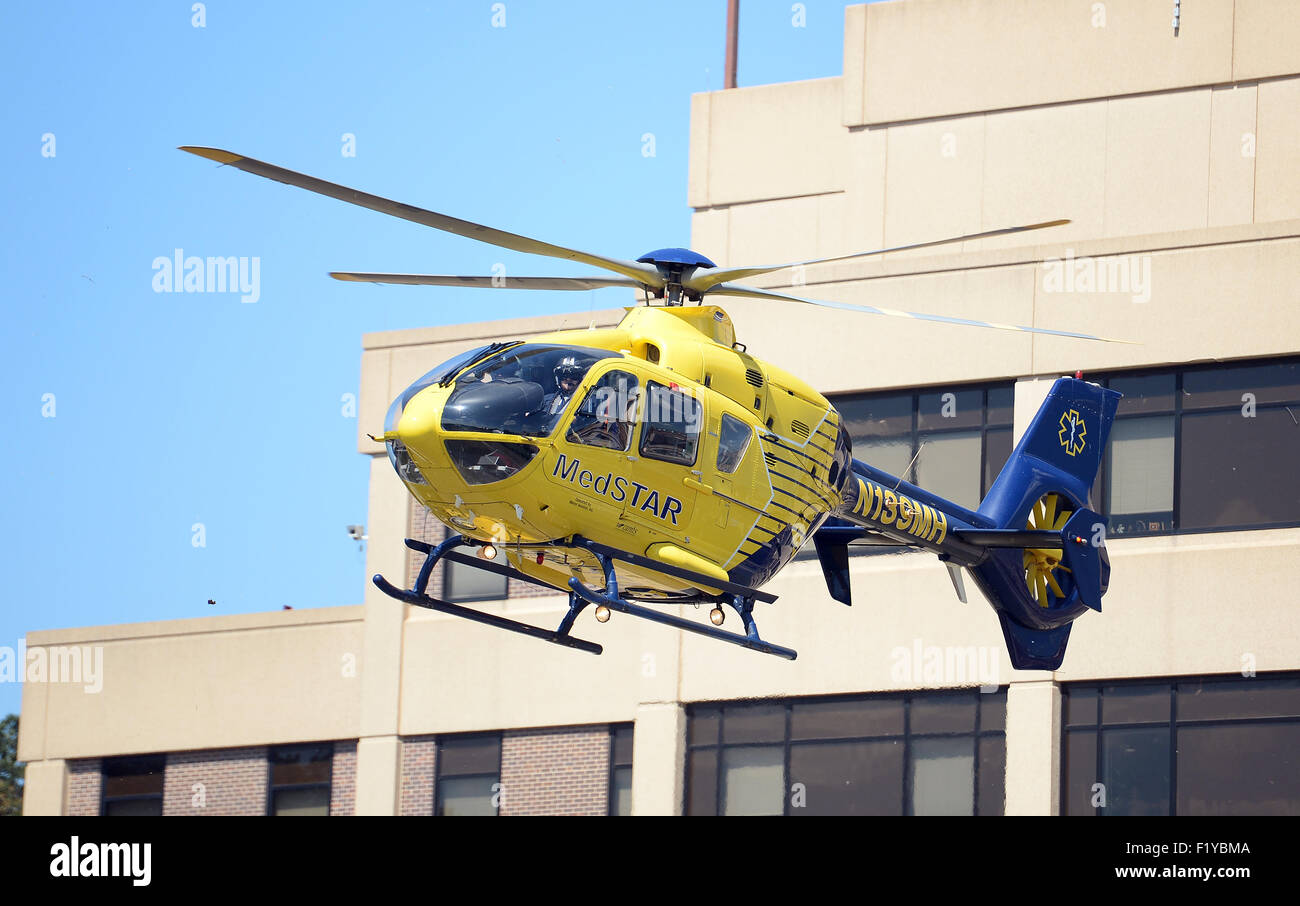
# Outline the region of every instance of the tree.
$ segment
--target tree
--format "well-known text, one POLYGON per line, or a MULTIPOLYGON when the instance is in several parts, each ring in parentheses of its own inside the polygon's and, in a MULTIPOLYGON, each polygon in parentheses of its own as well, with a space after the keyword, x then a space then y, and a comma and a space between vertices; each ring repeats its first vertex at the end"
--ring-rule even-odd
POLYGON ((0 816, 17 816, 21 814, 25 765, 17 761, 17 748, 19 717, 11 713, 0 722, 0 816))

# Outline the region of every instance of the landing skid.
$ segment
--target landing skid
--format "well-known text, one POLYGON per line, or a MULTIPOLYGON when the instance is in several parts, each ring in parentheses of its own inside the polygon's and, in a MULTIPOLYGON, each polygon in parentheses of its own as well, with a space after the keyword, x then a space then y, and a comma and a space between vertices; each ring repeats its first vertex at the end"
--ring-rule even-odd
POLYGON ((606 581, 602 590, 591 589, 577 578, 569 578, 569 608, 556 630, 545 629, 435 598, 425 593, 434 567, 441 560, 447 560, 550 589, 547 585, 508 566, 464 555, 454 548, 479 546, 466 536, 454 535, 437 546, 407 538, 406 546, 426 555, 413 590, 399 590, 380 575, 373 576, 373 583, 384 593, 403 602, 597 655, 603 653, 602 645, 569 635, 575 620, 589 604, 638 617, 792 661, 798 656, 794 650, 767 642, 760 637, 752 612, 755 601, 775 602, 776 596, 742 585, 724 581, 599 544, 579 536, 549 544, 586 550, 598 560, 606 581), (614 566, 615 560, 640 565, 722 592, 715 600, 736 610, 744 626, 745 634, 732 633, 631 602, 620 595, 614 566))

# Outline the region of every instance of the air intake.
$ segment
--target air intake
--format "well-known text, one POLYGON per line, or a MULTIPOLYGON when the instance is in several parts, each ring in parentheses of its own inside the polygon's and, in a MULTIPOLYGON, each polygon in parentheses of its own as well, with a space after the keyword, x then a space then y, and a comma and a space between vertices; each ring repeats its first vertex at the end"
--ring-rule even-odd
POLYGON ((746 379, 749 384, 757 388, 762 387, 763 385, 763 376, 761 372, 753 369, 746 369, 746 379))

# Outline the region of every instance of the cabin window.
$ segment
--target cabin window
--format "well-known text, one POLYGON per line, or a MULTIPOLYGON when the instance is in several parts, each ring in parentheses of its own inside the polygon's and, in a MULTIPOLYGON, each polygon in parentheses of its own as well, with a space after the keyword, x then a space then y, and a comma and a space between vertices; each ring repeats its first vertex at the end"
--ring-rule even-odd
POLYGON ((636 419, 639 399, 639 385, 635 376, 619 370, 613 370, 601 376, 587 393, 574 416, 565 438, 570 442, 621 451, 629 449, 636 419))
POLYGON ((740 420, 728 414, 723 414, 721 420, 717 466, 719 471, 726 474, 734 473, 743 459, 753 433, 751 428, 740 420))
POLYGON ((641 454, 649 458, 690 466, 695 462, 703 410, 699 402, 680 390, 669 388, 652 381, 647 383, 647 402, 640 448, 641 454))

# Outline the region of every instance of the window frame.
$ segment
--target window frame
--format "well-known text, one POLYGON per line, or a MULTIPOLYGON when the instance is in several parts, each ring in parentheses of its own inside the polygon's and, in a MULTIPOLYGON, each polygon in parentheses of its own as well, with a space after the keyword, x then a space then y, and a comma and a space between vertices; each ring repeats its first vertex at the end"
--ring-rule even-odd
POLYGON ((1104 751, 1101 742, 1103 730, 1137 730, 1168 729, 1169 816, 1177 816, 1178 788, 1178 728, 1219 728, 1286 723, 1300 724, 1300 716, 1247 717, 1234 719, 1214 718, 1180 720, 1178 716, 1178 698, 1179 686, 1236 680, 1247 687, 1253 679, 1295 681, 1300 686, 1300 671, 1260 672, 1252 677, 1244 677, 1238 673, 1136 678, 1120 680, 1089 680, 1077 682, 1061 683, 1062 705, 1060 736, 1060 754, 1057 764, 1059 783, 1059 815, 1106 816, 1105 807, 1092 807, 1091 814, 1069 811, 1071 786, 1068 768, 1069 736, 1091 733, 1096 738, 1093 783, 1107 783, 1103 776, 1104 751), (1169 699, 1168 720, 1158 721, 1106 722, 1104 705, 1105 689, 1142 687, 1168 687, 1169 699), (1068 696, 1077 691, 1090 691, 1098 697, 1098 718, 1091 723, 1069 725, 1068 696))
MULTIPOLYGON (((501 773, 503 758, 503 732, 477 732, 439 735, 435 742, 435 773, 433 787, 432 815, 436 817, 445 817, 441 812, 442 779, 467 779, 494 776, 499 792, 502 784, 501 773), (490 739, 495 740, 497 757, 495 775, 481 772, 444 774, 443 767, 445 763, 443 756, 443 747, 446 742, 453 741, 476 740, 485 740, 490 739)), ((499 798, 493 816, 500 816, 501 810, 499 798)))
POLYGON ((274 808, 276 792, 325 788, 327 794, 326 801, 326 816, 332 815, 333 784, 333 766, 335 751, 335 741, 326 741, 268 746, 266 753, 266 764, 267 778, 265 808, 264 815, 275 816, 274 808), (274 754, 278 750, 307 749, 327 746, 329 754, 325 761, 329 767, 329 780, 286 784, 274 784, 274 754))
MULTIPOLYGON (((838 401, 845 400, 911 396, 910 451, 908 473, 916 468, 919 451, 919 439, 921 435, 979 433, 981 450, 979 467, 981 500, 988 494, 993 482, 988 475, 988 436, 990 431, 1011 429, 1013 437, 1012 451, 1014 451, 1014 409, 1016 380, 1010 379, 983 383, 949 386, 943 385, 897 389, 892 391, 878 391, 839 393, 827 397, 829 401, 839 412, 838 401), (975 392, 981 393, 981 417, 979 426, 920 427, 920 396, 946 392, 957 394, 975 392), (989 422, 989 393, 998 390, 1010 391, 1012 409, 1010 421, 989 422)), ((910 483, 916 482, 905 474, 897 476, 910 483)))
POLYGON ((609 748, 606 816, 616 816, 615 787, 614 780, 617 770, 624 768, 634 771, 634 764, 631 757, 625 762, 617 761, 617 755, 616 734, 621 731, 626 731, 631 734, 634 746, 635 738, 635 722, 625 722, 609 725, 609 748))
MULTIPOLYGON (((913 471, 919 458, 919 435, 967 433, 978 430, 980 438, 980 459, 979 466, 981 501, 986 497, 997 475, 989 476, 989 436, 991 432, 1006 430, 1010 432, 1012 442, 1008 454, 1008 460, 1015 447, 1014 413, 1016 380, 1010 379, 949 387, 944 385, 910 388, 899 388, 892 391, 872 391, 837 393, 827 396, 828 400, 840 415, 842 425, 845 418, 838 405, 841 400, 911 396, 910 430, 908 434, 910 449, 908 473, 913 471), (981 391, 981 417, 978 429, 973 426, 958 426, 920 429, 920 396, 946 392, 957 394, 981 391), (1004 390, 1010 393, 1011 412, 1009 421, 989 421, 989 396, 991 391, 1004 390)), ((898 548, 864 545, 848 545, 849 557, 890 555, 897 553, 898 548)), ((814 559, 817 554, 809 544, 796 553, 796 560, 814 559)), ((910 483, 916 483, 905 474, 898 477, 910 483)), ((852 457, 860 459, 860 450, 855 450, 852 457)), ((889 437, 903 437, 900 433, 889 437)))
POLYGON ((599 362, 590 369, 579 389, 583 394, 563 421, 562 442, 597 450, 604 450, 617 454, 629 454, 635 445, 639 448, 639 434, 644 409, 641 376, 626 365, 621 358, 610 364, 599 362), (633 380, 635 399, 633 403, 634 412, 631 418, 626 420, 628 427, 627 444, 621 449, 586 442, 573 436, 574 424, 581 415, 581 410, 587 399, 604 379, 615 372, 622 373, 633 380))
POLYGON ((703 401, 680 387, 675 388, 666 383, 646 377, 644 402, 641 406, 639 422, 639 435, 636 446, 638 455, 645 458, 670 465, 688 468, 695 466, 699 459, 702 444, 701 439, 705 434, 704 423, 707 415, 703 401), (693 437, 694 441, 691 461, 687 462, 677 459, 672 459, 646 452, 645 447, 651 402, 652 388, 657 388, 667 394, 677 394, 697 407, 698 413, 697 428, 693 437))
POLYGON ((720 415, 718 425, 718 438, 717 451, 715 457, 715 468, 719 474, 731 476, 738 472, 748 453, 749 448, 752 444, 755 431, 752 425, 729 412, 723 411, 720 415), (724 450, 723 444, 728 420, 737 424, 746 432, 744 442, 740 447, 739 452, 731 469, 724 469, 721 462, 724 450))
MULTIPOLYGON (((1117 414, 1114 423, 1131 420, 1169 415, 1173 420, 1173 461, 1172 465, 1173 501, 1170 520, 1174 527, 1168 530, 1127 531, 1117 534, 1108 529, 1107 541, 1144 537, 1161 537, 1222 532, 1252 531, 1300 527, 1300 520, 1258 523, 1235 526, 1203 526, 1182 528, 1182 498, 1183 418, 1185 414, 1194 416, 1241 411, 1242 402, 1184 409, 1184 379, 1187 374, 1239 367, 1300 364, 1300 356, 1275 356, 1260 358, 1231 359, 1207 364, 1169 367, 1152 367, 1106 372, 1088 379, 1109 388, 1112 381, 1174 375, 1173 405, 1168 411, 1117 414)), ((1108 498, 1112 471, 1113 444, 1108 443, 1097 478, 1092 487, 1095 509, 1113 525, 1108 498)), ((1255 403, 1255 411, 1282 410, 1295 406, 1296 402, 1255 403)))
POLYGON ((165 801, 167 753, 157 754, 149 754, 105 757, 100 760, 100 791, 99 816, 107 816, 106 809, 110 803, 134 801, 157 801, 159 805, 159 815, 164 815, 165 801), (107 792, 108 766, 110 762, 139 761, 155 758, 161 760, 161 768, 155 772, 147 772, 141 775, 122 775, 126 776, 148 776, 154 773, 161 774, 161 788, 158 793, 136 794, 120 796, 109 796, 107 792))
POLYGON ((969 739, 973 756, 972 779, 972 810, 974 817, 989 814, 1003 815, 1005 811, 1006 709, 1007 685, 999 685, 995 693, 982 693, 979 686, 876 693, 784 698, 775 702, 769 699, 751 699, 702 702, 688 704, 683 784, 682 815, 690 815, 691 789, 690 759, 693 752, 711 750, 715 753, 714 816, 724 816, 723 751, 729 749, 783 747, 782 817, 794 816, 790 793, 791 746, 810 746, 879 741, 901 741, 902 748, 901 816, 913 816, 913 780, 912 739, 969 739), (856 735, 792 740, 793 705, 857 703, 901 699, 903 722, 901 734, 856 735), (968 692, 976 697, 973 730, 952 732, 911 732, 911 710, 914 699, 968 692), (727 708, 738 709, 754 705, 778 705, 784 709, 783 740, 739 743, 723 742, 727 708), (980 743, 985 738, 1001 738, 1003 748, 1003 795, 994 812, 981 812, 980 743), (702 711, 714 712, 718 722, 717 735, 713 742, 692 743, 690 722, 702 711), (982 727, 986 695, 1000 698, 1003 720, 1000 730, 982 727))

